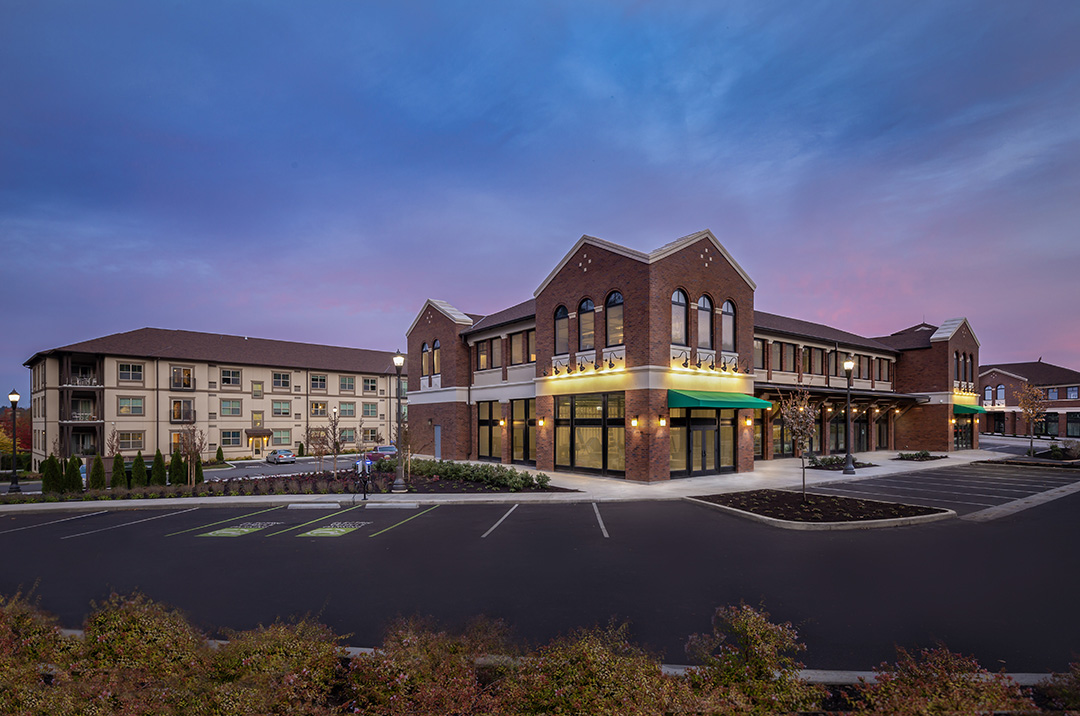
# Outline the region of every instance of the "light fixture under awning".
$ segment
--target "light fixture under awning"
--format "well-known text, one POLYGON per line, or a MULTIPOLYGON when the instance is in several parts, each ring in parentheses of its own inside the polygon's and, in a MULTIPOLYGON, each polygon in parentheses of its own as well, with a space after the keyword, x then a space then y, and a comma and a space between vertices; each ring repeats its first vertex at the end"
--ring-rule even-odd
POLYGON ((953 404, 953 414, 982 414, 987 412, 982 406, 972 406, 960 404, 953 404))
POLYGON ((772 407, 772 403, 749 395, 738 393, 710 391, 668 390, 668 408, 725 408, 748 409, 766 409, 772 407))

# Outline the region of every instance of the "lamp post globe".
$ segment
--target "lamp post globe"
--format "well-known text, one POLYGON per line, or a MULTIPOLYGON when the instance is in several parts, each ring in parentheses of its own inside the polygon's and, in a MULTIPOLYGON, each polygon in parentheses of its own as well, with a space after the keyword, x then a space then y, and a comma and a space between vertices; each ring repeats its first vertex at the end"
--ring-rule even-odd
POLYGON ((11 432, 12 446, 12 474, 8 492, 12 493, 22 492, 18 483, 17 464, 17 449, 16 420, 17 418, 16 411, 19 400, 21 396, 14 388, 8 395, 12 410, 12 428, 11 432))
POLYGON ((396 395, 396 436, 395 444, 397 448, 396 475, 391 491, 395 493, 403 493, 407 492, 404 482, 404 455, 401 437, 402 431, 401 386, 401 374, 406 357, 398 350, 393 358, 397 382, 395 387, 396 395))
POLYGON ((849 355, 843 364, 846 375, 846 408, 845 431, 845 440, 846 454, 843 474, 848 475, 852 475, 856 474, 853 457, 851 449, 852 429, 851 401, 852 376, 855 363, 853 357, 849 355))

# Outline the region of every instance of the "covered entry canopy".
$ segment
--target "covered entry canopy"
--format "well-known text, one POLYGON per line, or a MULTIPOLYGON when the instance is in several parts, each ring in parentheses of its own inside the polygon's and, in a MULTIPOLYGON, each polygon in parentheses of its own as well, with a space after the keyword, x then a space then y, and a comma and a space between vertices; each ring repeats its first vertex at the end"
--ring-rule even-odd
POLYGON ((746 394, 725 392, 680 390, 668 390, 668 406, 672 408, 725 408, 748 409, 763 409, 772 407, 772 403, 746 394))
POLYGON ((987 412, 982 406, 973 406, 958 404, 953 404, 953 414, 982 414, 987 412))

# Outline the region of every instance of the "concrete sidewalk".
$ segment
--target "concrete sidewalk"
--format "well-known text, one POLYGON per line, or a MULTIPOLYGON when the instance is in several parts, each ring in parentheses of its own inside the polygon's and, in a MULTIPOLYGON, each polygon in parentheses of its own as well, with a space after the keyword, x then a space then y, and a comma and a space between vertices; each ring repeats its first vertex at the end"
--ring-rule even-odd
MULTIPOLYGON (((782 459, 757 461, 753 472, 724 474, 649 483, 637 483, 615 478, 559 472, 547 473, 552 485, 575 491, 571 492, 464 494, 369 494, 368 503, 459 504, 610 502, 625 501, 675 500, 690 496, 736 492, 765 488, 798 489, 802 483, 800 459, 782 459)), ((176 498, 43 503, 0 505, 0 513, 113 510, 122 509, 167 509, 177 507, 238 507, 290 505, 306 505, 314 508, 323 503, 328 510, 334 505, 351 505, 363 502, 361 494, 298 494, 194 498, 176 498)), ((966 464, 977 461, 1002 458, 1001 453, 978 450, 952 452, 947 459, 922 462, 896 460, 897 452, 883 451, 856 454, 857 461, 874 463, 875 467, 859 468, 854 476, 846 476, 839 471, 806 468, 807 486, 966 464)), ((527 472, 536 473, 535 469, 525 468, 527 472)))

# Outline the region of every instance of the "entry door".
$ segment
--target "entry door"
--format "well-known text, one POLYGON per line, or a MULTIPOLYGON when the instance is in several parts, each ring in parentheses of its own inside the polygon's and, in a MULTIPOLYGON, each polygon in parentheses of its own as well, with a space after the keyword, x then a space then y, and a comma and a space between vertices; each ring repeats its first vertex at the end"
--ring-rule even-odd
POLYGON ((434 425, 434 454, 436 460, 441 460, 441 425, 434 425))
POLYGON ((717 431, 715 427, 696 427, 691 428, 691 475, 700 474, 712 474, 717 472, 717 448, 716 443, 717 431))

